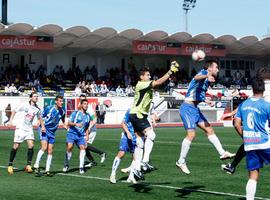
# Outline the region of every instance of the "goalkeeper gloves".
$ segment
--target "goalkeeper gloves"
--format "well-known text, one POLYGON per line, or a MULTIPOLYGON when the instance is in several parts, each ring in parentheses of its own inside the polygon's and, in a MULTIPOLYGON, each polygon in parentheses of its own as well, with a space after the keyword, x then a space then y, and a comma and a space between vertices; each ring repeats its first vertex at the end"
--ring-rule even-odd
POLYGON ((177 73, 175 72, 179 71, 179 65, 176 61, 172 61, 171 64, 169 73, 170 72, 172 72, 168 74, 177 73))

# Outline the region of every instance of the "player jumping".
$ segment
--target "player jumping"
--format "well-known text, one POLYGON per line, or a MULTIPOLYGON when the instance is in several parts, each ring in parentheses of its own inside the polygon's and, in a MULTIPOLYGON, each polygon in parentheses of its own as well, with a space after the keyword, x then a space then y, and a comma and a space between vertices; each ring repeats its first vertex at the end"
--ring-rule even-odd
POLYGON ((131 168, 129 176, 127 180, 129 182, 137 183, 134 176, 142 177, 140 171, 141 167, 141 163, 143 155, 143 150, 146 153, 151 152, 154 143, 155 135, 156 135, 151 126, 148 120, 148 115, 153 97, 153 88, 157 87, 166 81, 171 75, 179 70, 179 65, 175 60, 171 64, 170 70, 158 80, 150 80, 151 76, 150 77, 150 72, 148 68, 144 68, 140 70, 139 78, 140 78, 135 88, 134 102, 130 112, 130 120, 134 129, 137 138, 136 141, 136 146, 134 152, 134 163, 131 168), (145 148, 142 138, 144 135, 147 137, 145 143, 145 148))
POLYGON ((204 102, 211 106, 214 106, 212 101, 206 100, 205 95, 207 90, 210 82, 215 82, 215 78, 219 70, 217 62, 213 60, 208 60, 205 64, 204 68, 193 78, 189 85, 187 93, 184 101, 180 107, 179 112, 180 112, 180 116, 184 124, 186 131, 186 136, 182 143, 181 149, 180 156, 177 162, 176 161, 176 166, 180 168, 185 174, 190 174, 190 170, 188 168, 186 164, 186 158, 190 148, 190 146, 196 134, 196 127, 199 126, 207 135, 209 140, 214 146, 218 152, 221 160, 232 158, 236 155, 224 150, 220 142, 213 129, 207 120, 201 112, 198 106, 199 103, 204 102))

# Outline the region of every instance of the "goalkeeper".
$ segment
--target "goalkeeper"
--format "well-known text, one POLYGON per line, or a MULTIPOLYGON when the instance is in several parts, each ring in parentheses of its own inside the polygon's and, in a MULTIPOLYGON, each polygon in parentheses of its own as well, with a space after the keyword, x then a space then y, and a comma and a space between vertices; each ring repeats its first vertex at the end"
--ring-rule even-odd
POLYGON ((150 74, 149 69, 145 67, 140 70, 139 77, 140 79, 137 84, 135 88, 135 95, 133 105, 130 112, 130 120, 134 129, 137 138, 136 141, 136 145, 134 153, 134 161, 131 167, 130 174, 127 182, 136 182, 134 175, 139 178, 142 178, 142 175, 140 171, 141 167, 141 163, 143 155, 143 151, 148 154, 152 150, 155 137, 155 133, 152 128, 147 118, 150 108, 153 97, 153 88, 157 87, 166 81, 171 75, 179 70, 179 66, 177 62, 173 61, 171 65, 170 69, 164 76, 157 80, 150 80, 151 78, 150 74), (144 146, 144 142, 141 137, 145 135, 146 136, 145 147, 144 146))

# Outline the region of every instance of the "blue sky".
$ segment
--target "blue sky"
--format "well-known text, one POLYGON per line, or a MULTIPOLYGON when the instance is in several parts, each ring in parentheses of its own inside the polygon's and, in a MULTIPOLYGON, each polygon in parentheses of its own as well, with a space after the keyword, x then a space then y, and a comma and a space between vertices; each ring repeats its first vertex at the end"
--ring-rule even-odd
MULTIPOLYGON (((88 27, 91 31, 101 27, 111 27, 119 31, 131 28, 136 28, 146 33, 155 30, 162 30, 172 34, 178 32, 184 31, 184 13, 182 9, 183 0, 45 0, 8 0, 8 8, 9 14, 7 19, 11 22, 23 22, 28 23, 34 26, 40 26, 50 23, 57 24, 65 28, 67 28, 78 25, 82 25, 88 27)), ((196 7, 190 12, 189 19, 189 33, 196 35, 202 33, 210 33, 216 36, 227 34, 231 34, 239 38, 248 35, 254 35, 260 38, 267 33, 267 28, 270 27, 270 0, 197 0, 196 7)))

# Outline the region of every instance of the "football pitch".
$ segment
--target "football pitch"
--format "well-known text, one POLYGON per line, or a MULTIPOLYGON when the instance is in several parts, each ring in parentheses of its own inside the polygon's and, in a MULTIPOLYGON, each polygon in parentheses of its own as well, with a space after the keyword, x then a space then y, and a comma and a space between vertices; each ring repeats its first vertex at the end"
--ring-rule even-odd
MULTIPOLYGON (((71 161, 70 172, 65 174, 61 172, 65 153, 65 137, 66 131, 62 130, 57 131, 56 141, 51 171, 55 172, 54 177, 37 177, 33 174, 28 174, 22 170, 26 163, 26 144, 23 143, 17 154, 14 164, 18 169, 12 176, 8 175, 6 167, 8 162, 9 154, 13 140, 13 131, 0 131, 0 200, 31 199, 39 200, 44 199, 63 199, 67 200, 72 199, 110 199, 114 200, 131 199, 182 199, 233 200, 245 199, 245 188, 247 180, 247 171, 245 167, 245 159, 240 163, 234 175, 230 175, 221 171, 220 165, 228 161, 219 161, 219 155, 202 132, 198 130, 196 139, 192 144, 188 158, 188 166, 191 172, 190 176, 180 172, 175 163, 179 156, 180 144, 185 134, 183 128, 180 127, 176 128, 156 128, 157 135, 154 148, 151 157, 151 163, 158 168, 155 171, 145 174, 145 181, 142 181, 137 184, 126 183, 127 175, 120 172, 120 169, 129 166, 131 159, 130 153, 125 156, 121 163, 117 174, 118 184, 110 184, 109 179, 112 163, 115 156, 118 151, 119 140, 121 135, 121 129, 98 129, 98 131, 94 146, 104 150, 108 153, 104 165, 98 165, 87 170, 86 174, 80 175, 78 171, 79 159, 78 149, 74 147, 71 161)), ((215 130, 225 149, 235 153, 241 143, 241 139, 236 133, 233 128, 224 128, 216 127, 215 130)), ((260 181, 257 186, 257 191, 256 195, 257 199, 270 199, 270 170, 269 166, 265 166, 261 171, 260 181)), ((34 161, 40 145, 38 140, 36 140, 35 147, 34 161)), ((45 167, 46 156, 44 154, 41 166, 45 167)), ((93 154, 97 163, 101 160, 98 155, 93 154)))

